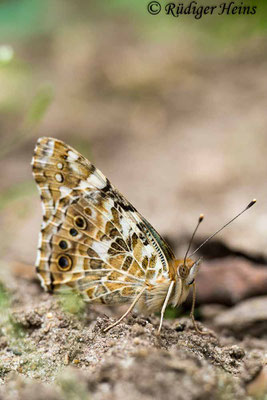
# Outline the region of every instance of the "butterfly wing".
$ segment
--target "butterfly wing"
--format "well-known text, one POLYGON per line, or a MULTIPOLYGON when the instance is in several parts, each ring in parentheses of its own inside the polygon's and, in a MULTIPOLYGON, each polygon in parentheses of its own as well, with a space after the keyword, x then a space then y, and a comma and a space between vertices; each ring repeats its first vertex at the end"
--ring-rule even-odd
POLYGON ((100 301, 107 304, 114 304, 127 302, 139 292, 145 284, 155 284, 158 279, 164 278, 169 279, 169 264, 175 258, 169 247, 155 230, 111 184, 108 179, 85 158, 72 148, 60 141, 52 138, 40 138, 37 143, 32 161, 33 173, 41 195, 43 210, 43 220, 39 240, 36 264, 37 272, 45 289, 55 291, 64 288, 71 288, 83 294, 85 299, 93 301, 100 301))

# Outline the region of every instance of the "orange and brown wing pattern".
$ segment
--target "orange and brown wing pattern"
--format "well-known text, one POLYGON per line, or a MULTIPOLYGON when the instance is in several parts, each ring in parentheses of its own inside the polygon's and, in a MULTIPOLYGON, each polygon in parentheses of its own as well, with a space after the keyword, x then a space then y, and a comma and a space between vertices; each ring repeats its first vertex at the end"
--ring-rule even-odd
POLYGON ((36 264, 37 272, 43 285, 47 290, 56 291, 66 287, 71 288, 83 294, 85 299, 110 304, 128 302, 147 284, 152 284, 162 277, 169 278, 169 263, 174 257, 168 246, 158 234, 150 225, 120 193, 112 186, 108 179, 85 158, 73 149, 62 142, 52 138, 40 138, 37 143, 32 163, 34 177, 40 191, 43 208, 43 221, 40 234, 36 264))

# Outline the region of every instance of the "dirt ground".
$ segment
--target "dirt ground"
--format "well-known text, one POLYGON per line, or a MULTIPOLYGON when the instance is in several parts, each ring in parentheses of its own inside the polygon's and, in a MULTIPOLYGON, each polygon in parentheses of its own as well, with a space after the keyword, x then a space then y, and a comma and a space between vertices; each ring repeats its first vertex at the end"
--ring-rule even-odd
POLYGON ((179 399, 183 400, 204 399, 265 399, 267 366, 266 361, 267 343, 266 339, 267 323, 266 298, 262 297, 247 300, 230 309, 216 306, 203 306, 201 329, 209 334, 203 336, 196 333, 189 318, 185 317, 165 320, 160 338, 155 333, 160 319, 156 315, 147 318, 134 314, 108 333, 103 333, 103 327, 107 326, 121 311, 101 306, 86 306, 76 297, 71 298, 52 296, 42 291, 36 279, 19 278, 6 280, 3 276, 1 281, 6 283, 6 288, 2 287, 1 307, 7 318, 2 318, 0 335, 0 379, 3 384, 0 388, 0 399, 23 399, 108 399, 179 399), (262 307, 261 314, 252 315, 262 307), (244 309, 242 314, 240 310, 241 304, 244 309))

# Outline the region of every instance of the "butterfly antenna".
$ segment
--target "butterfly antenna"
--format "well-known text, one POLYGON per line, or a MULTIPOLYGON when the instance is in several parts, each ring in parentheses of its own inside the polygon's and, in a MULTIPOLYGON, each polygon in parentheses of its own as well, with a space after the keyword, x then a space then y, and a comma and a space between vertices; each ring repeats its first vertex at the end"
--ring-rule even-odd
POLYGON ((216 235, 220 232, 226 227, 230 224, 242 214, 250 208, 256 203, 256 199, 253 199, 246 207, 245 209, 244 209, 228 222, 224 225, 218 230, 213 234, 206 239, 189 257, 190 257, 193 255, 202 247, 210 240, 216 235))
POLYGON ((204 219, 204 215, 202 214, 200 214, 197 225, 196 226, 192 235, 186 252, 184 258, 184 264, 185 266, 186 259, 192 244, 194 238, 200 224, 203 220, 204 219))

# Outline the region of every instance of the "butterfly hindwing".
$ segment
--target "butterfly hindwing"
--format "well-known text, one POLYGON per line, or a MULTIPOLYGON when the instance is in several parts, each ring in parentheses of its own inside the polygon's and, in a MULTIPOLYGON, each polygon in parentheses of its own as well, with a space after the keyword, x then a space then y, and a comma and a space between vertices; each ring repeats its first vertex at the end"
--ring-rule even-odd
POLYGON ((151 226, 119 192, 112 186, 108 179, 87 160, 75 150, 58 140, 51 138, 40 138, 37 143, 32 163, 34 176, 40 191, 43 208, 43 222, 40 235, 36 265, 38 273, 44 287, 50 290, 58 290, 64 287, 69 287, 83 294, 86 300, 101 301, 108 304, 127 302, 139 292, 144 285, 154 282, 163 276, 168 277, 169 269, 169 263, 174 257, 172 251, 159 235, 151 226))

